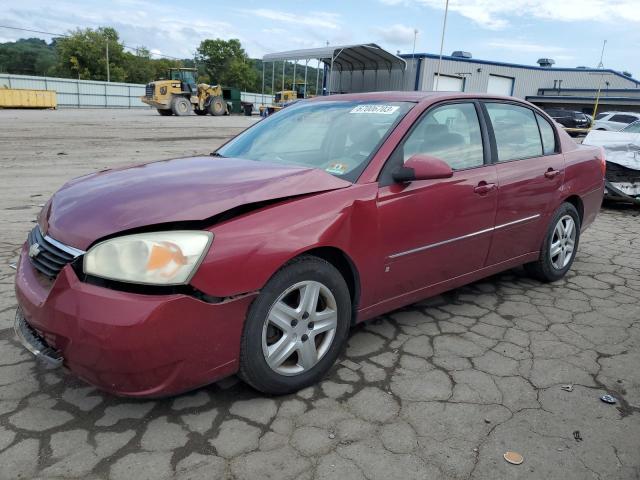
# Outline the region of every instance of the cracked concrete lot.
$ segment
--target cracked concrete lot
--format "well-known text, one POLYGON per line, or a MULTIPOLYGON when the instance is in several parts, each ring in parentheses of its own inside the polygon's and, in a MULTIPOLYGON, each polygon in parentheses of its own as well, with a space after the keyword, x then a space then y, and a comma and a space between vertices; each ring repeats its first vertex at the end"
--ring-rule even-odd
POLYGON ((604 209, 593 226, 583 235, 575 265, 565 279, 547 286, 528 279, 521 270, 514 270, 391 313, 354 329, 345 353, 322 383, 293 395, 269 399, 232 378, 175 398, 141 402, 103 394, 62 370, 46 370, 16 343, 11 328, 15 307, 12 263, 42 203, 67 179, 105 167, 207 152, 253 121, 243 117, 160 117, 152 111, 0 111, 0 153, 3 183, 0 208, 0 478, 178 479, 467 479, 640 479, 640 218, 636 210, 604 209), (517 466, 506 463, 501 455, 509 450, 523 454, 525 463, 517 466), (609 406, 598 399, 609 392, 620 400, 609 406), (560 389, 566 383, 574 386, 571 392, 560 389))

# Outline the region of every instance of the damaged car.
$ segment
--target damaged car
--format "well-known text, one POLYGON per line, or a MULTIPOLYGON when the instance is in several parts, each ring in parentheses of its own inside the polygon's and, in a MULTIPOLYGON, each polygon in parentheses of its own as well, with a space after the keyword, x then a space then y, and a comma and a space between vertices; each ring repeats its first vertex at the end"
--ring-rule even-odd
POLYGON ((605 198, 606 200, 640 205, 640 120, 628 125, 620 131, 603 131, 593 130, 585 137, 583 144, 603 147, 606 154, 605 198))
POLYGON ((169 160, 93 173, 67 182, 46 202, 20 253, 15 282, 18 305, 13 329, 24 347, 48 364, 65 367, 86 382, 118 395, 138 397, 167 396, 196 388, 235 374, 263 393, 284 394, 310 386, 325 376, 346 346, 351 325, 522 264, 535 279, 549 282, 562 278, 572 266, 582 232, 594 221, 602 201, 604 166, 603 149, 577 145, 547 114, 529 103, 509 97, 445 92, 377 92, 319 97, 295 104, 255 124, 210 155, 169 160))

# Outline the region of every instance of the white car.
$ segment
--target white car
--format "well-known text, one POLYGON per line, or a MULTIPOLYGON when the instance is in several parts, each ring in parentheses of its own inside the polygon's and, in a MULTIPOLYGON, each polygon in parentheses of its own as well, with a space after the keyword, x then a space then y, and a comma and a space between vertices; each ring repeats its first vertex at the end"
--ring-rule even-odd
POLYGON ((639 120, 640 120, 640 113, 628 112, 602 112, 597 115, 593 127, 596 130, 619 131, 628 125, 639 120))
POLYGON ((591 130, 582 143, 586 145, 600 146, 605 149, 606 157, 605 198, 612 200, 634 203, 640 205, 640 120, 628 125, 619 131, 603 131, 591 130))

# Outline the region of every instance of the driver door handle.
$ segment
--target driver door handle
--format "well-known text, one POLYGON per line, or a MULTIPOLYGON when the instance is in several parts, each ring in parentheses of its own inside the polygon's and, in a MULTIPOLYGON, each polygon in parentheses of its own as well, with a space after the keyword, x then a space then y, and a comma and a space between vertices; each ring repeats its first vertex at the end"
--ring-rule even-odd
POLYGON ((474 193, 481 195, 486 195, 497 188, 495 184, 496 183, 488 183, 484 181, 481 181, 474 189, 474 193))

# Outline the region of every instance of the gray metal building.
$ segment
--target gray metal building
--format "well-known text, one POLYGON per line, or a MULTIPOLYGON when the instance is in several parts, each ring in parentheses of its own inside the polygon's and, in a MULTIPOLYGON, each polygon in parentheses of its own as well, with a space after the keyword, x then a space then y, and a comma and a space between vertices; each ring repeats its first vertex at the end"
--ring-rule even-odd
POLYGON ((544 107, 553 105, 587 111, 593 108, 598 90, 600 89, 600 108, 640 111, 640 82, 629 74, 608 69, 579 68, 554 68, 552 59, 540 59, 538 65, 525 65, 475 59, 465 52, 456 52, 449 56, 443 56, 441 62, 438 55, 421 53, 412 55, 398 55, 408 63, 404 71, 391 71, 386 75, 379 75, 376 79, 371 71, 333 71, 333 93, 359 92, 381 90, 416 90, 431 91, 435 90, 492 93, 522 98, 544 107), (440 64, 440 75, 438 79, 438 64, 440 64))

